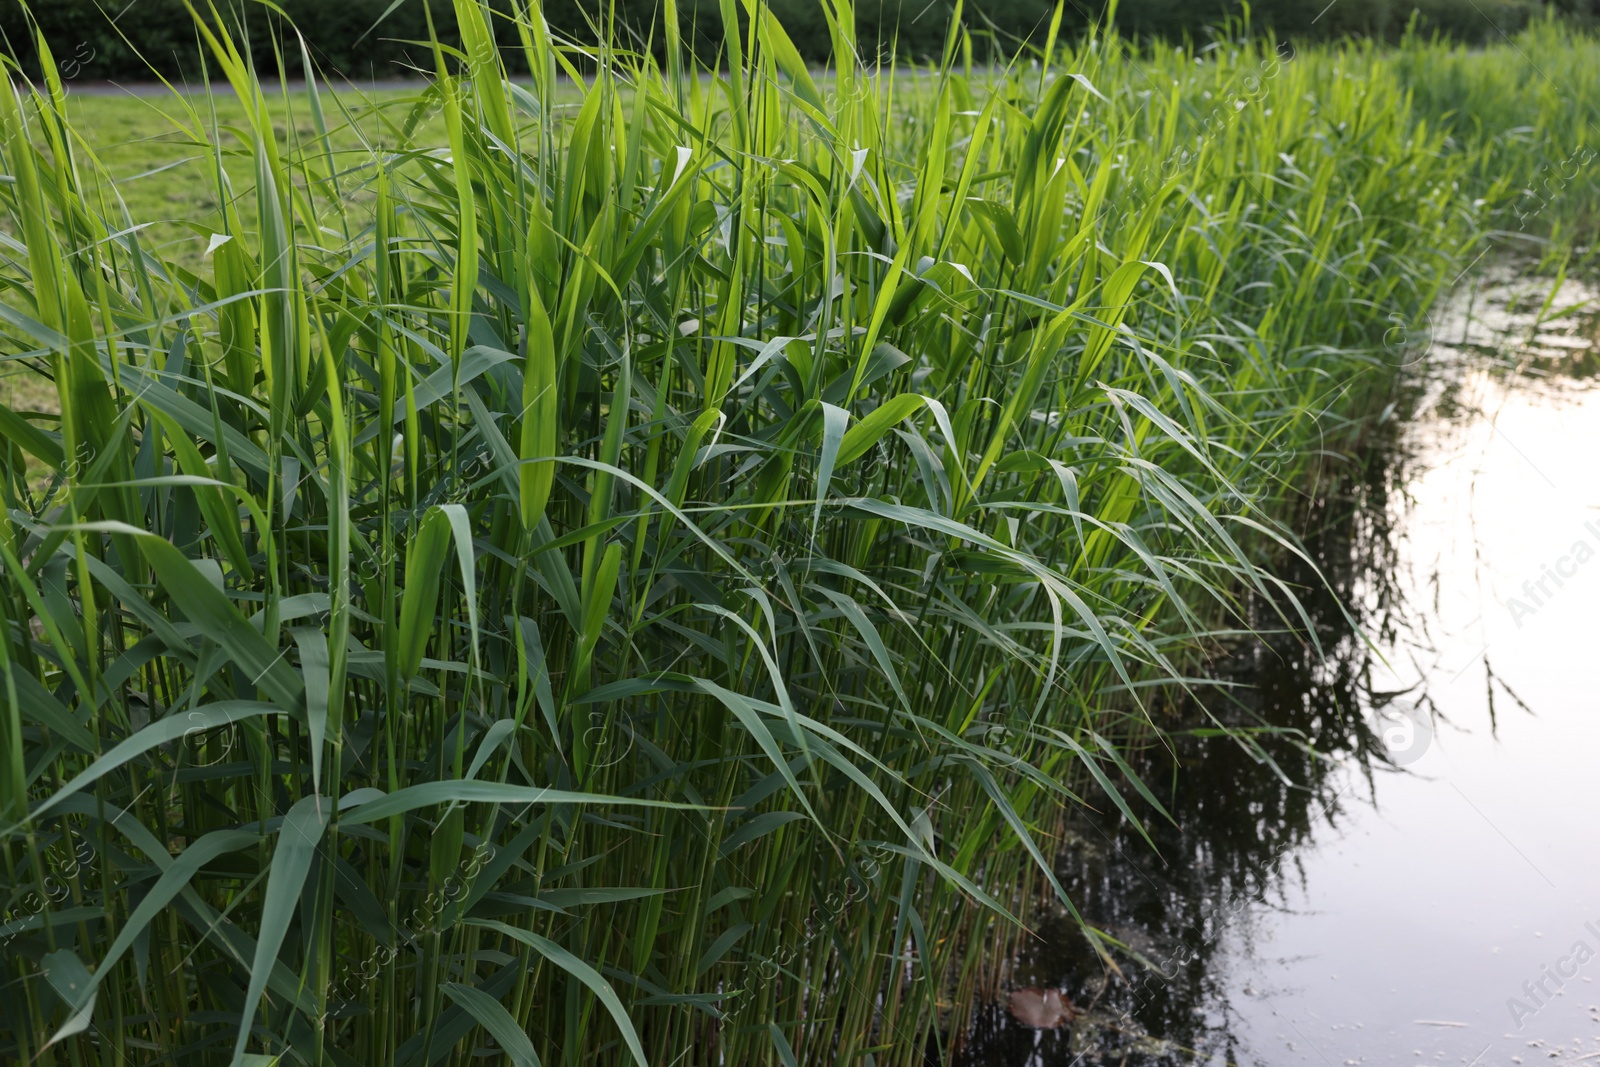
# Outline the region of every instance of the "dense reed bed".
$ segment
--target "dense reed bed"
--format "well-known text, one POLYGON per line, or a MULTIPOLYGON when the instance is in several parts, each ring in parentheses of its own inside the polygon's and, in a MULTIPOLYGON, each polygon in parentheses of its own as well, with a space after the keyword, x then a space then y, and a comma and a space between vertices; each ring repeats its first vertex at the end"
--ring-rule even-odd
MULTIPOLYGON (((825 74, 807 71, 760 5, 726 42, 724 73, 696 69, 670 36, 664 54, 551 40, 536 6, 517 5, 525 79, 508 80, 476 0, 456 0, 465 52, 436 49, 436 78, 397 107, 320 86, 273 98, 213 11, 196 14, 211 71, 244 101, 244 123, 219 125, 206 93, 165 104, 207 165, 224 216, 198 271, 147 241, 75 127, 44 43, 46 79, 4 93, 0 325, 7 365, 53 383, 51 410, 0 409, 7 518, 0 540, 5 983, 0 1057, 47 1064, 240 1063, 918 1063, 959 1043, 967 1011, 996 978, 989 948, 1037 908, 1073 908, 1051 875, 1052 832, 1072 804, 1162 819, 1158 795, 1122 758, 1249 598, 1299 626, 1296 588, 1277 574, 1318 474, 1388 404, 1426 308, 1547 160, 1575 150, 1584 115, 1519 67, 1526 52, 1551 66, 1574 45, 1548 26, 1477 56, 1413 40, 1396 54, 1353 45, 1292 56, 1252 42, 1137 52, 1115 37, 1050 43, 1005 70, 973 69, 959 28, 937 65, 866 70, 855 62, 847 0, 826 0, 836 60, 825 74), (1417 102, 1445 77, 1434 112, 1478 92, 1507 122, 1442 120, 1417 102)), ((1109 967, 1120 947, 1085 927, 1109 967)))

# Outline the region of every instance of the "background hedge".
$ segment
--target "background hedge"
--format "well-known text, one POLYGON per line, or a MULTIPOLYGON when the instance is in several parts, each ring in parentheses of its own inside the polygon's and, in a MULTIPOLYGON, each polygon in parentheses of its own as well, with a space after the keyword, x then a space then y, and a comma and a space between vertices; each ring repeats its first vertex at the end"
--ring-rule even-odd
MULTIPOLYGON (((39 0, 31 7, 66 76, 94 80, 148 80, 152 67, 169 77, 195 76, 198 55, 191 21, 181 0, 107 0, 39 0)), ((325 70, 361 79, 405 75, 407 65, 431 65, 426 50, 410 43, 427 37, 426 4, 442 37, 448 41, 455 30, 450 0, 405 0, 375 28, 391 0, 278 0, 310 44, 315 61, 325 70)), ((1258 30, 1289 38, 1359 33, 1389 40, 1400 34, 1415 10, 1424 29, 1474 43, 1513 33, 1542 10, 1534 0, 1337 0, 1324 10, 1323 0, 1261 0, 1251 6, 1251 24, 1258 30)), ((864 50, 923 57, 938 54, 955 0, 857 0, 859 39, 864 50)), ((1123 0, 1118 11, 1119 28, 1132 36, 1202 37, 1209 27, 1243 15, 1241 0, 1123 0)), ((1055 5, 1052 0, 968 0, 965 19, 985 52, 1013 53, 1022 41, 1042 35, 1055 5)), ((771 0, 771 5, 804 55, 819 63, 826 62, 830 45, 818 0, 771 0)), ((716 0, 679 0, 684 35, 707 60, 715 57, 723 35, 716 0)), ((545 16, 555 28, 578 40, 594 40, 588 21, 604 0, 545 0, 545 16)), ((271 43, 280 21, 258 5, 218 0, 218 7, 244 11, 259 65, 268 72, 276 66, 271 43)), ((31 55, 27 17, 21 0, 0 0, 0 29, 17 55, 31 55)), ((660 0, 617 0, 618 14, 644 39, 659 19, 660 0)), ((1103 0, 1068 0, 1066 30, 1076 34, 1104 10, 1103 0)), ((1558 0, 1556 11, 1590 22, 1600 13, 1600 0, 1558 0)), ((292 74, 300 67, 297 47, 285 57, 292 74)), ((504 39, 509 46, 515 37, 507 26, 504 39)))

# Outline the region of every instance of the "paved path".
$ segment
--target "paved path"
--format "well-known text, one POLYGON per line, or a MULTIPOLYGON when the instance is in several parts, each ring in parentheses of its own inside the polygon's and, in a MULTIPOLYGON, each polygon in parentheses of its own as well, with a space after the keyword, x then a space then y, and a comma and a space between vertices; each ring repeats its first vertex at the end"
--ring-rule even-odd
MULTIPOLYGON (((123 83, 108 81, 70 80, 64 83, 69 94, 80 94, 92 96, 108 96, 159 97, 169 95, 171 89, 159 82, 137 82, 123 83)), ((425 87, 429 82, 419 79, 396 79, 356 82, 334 79, 319 80, 319 88, 325 91, 352 88, 364 93, 371 92, 414 90, 425 87)), ((225 79, 219 79, 212 84, 212 90, 220 95, 232 95, 233 89, 225 79)), ((280 82, 263 82, 262 89, 269 98, 281 90, 280 82)), ((290 92, 304 91, 304 80, 291 80, 285 84, 290 92)), ((204 91, 201 87, 174 81, 175 87, 195 93, 204 91)))

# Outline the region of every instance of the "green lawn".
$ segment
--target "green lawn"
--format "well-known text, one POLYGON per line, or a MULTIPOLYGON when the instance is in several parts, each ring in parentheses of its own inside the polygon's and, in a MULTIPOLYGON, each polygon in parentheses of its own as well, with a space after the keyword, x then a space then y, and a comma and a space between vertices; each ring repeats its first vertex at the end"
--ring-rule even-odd
MULTIPOLYGON (((216 173, 218 144, 238 215, 247 229, 254 226, 256 213, 250 144, 240 138, 248 127, 240 100, 224 87, 211 95, 148 90, 139 93, 73 92, 68 82, 67 113, 76 151, 83 153, 79 174, 86 187, 85 197, 107 219, 137 224, 144 251, 205 276, 205 255, 211 234, 223 229, 216 173)), ((321 95, 330 146, 337 162, 358 168, 346 176, 345 198, 352 226, 369 221, 372 197, 363 184, 371 175, 369 146, 392 142, 416 95, 410 90, 385 89, 374 92, 324 90, 321 95)), ((22 410, 56 412, 60 405, 51 381, 0 358, 0 403, 22 410)), ((297 144, 321 152, 308 94, 302 89, 271 97, 280 146, 288 146, 291 123, 297 144)), ((419 126, 418 145, 437 147, 443 136, 437 118, 419 126)))
MULTIPOLYGON (((200 265, 210 233, 222 226, 214 174, 217 163, 213 142, 222 146, 223 163, 235 192, 235 203, 247 227, 254 222, 251 146, 237 137, 246 128, 244 109, 235 95, 221 90, 215 94, 109 95, 70 93, 67 110, 75 134, 104 167, 112 181, 96 183, 108 215, 120 213, 119 198, 129 217, 148 227, 149 245, 163 256, 195 269, 200 265)), ((374 94, 321 92, 329 143, 337 161, 356 166, 371 162, 365 145, 380 145, 394 138, 394 124, 402 121, 414 94, 401 90, 385 90, 374 94)), ((280 146, 288 147, 291 125, 297 144, 307 151, 322 151, 307 92, 300 90, 270 97, 280 146)), ((440 132, 436 123, 423 127, 418 139, 422 145, 437 144, 440 132)), ((371 199, 359 191, 350 196, 352 203, 371 199)))

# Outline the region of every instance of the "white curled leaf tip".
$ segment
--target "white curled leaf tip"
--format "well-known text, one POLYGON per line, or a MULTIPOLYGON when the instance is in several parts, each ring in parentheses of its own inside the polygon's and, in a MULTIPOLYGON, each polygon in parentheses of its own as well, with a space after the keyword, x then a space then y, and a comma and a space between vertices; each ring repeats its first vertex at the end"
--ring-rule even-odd
POLYGON ((1066 75, 1077 82, 1093 95, 1106 103, 1110 103, 1109 99, 1097 89, 1087 77, 1079 73, 1071 73, 1066 75))
POLYGON ((1162 275, 1175 297, 1182 299, 1173 275, 1169 268, 1163 263, 1156 261, 1140 261, 1144 265, 1155 270, 1162 275))
POLYGON ((852 187, 859 178, 865 163, 869 150, 864 148, 852 150, 852 170, 850 183, 852 187))
POLYGON ((682 176, 693 156, 692 147, 676 145, 677 161, 669 188, 675 185, 682 176))

